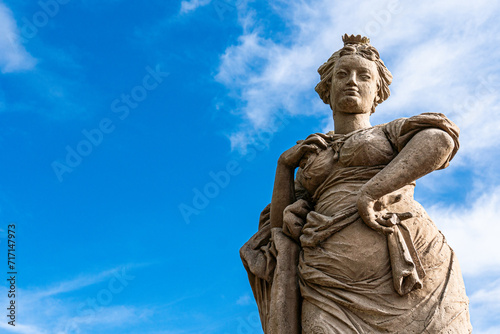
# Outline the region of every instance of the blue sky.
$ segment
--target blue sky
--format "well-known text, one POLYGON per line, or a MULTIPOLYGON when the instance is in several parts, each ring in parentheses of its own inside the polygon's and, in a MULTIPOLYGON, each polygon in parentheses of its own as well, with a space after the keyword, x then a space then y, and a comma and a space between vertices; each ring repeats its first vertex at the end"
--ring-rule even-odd
MULTIPOLYGON (((345 2, 320 0, 288 1, 205 0, 140 2, 123 0, 58 0, 26 1, 0 0, 0 150, 4 158, 0 168, 0 248, 6 249, 7 224, 17 223, 18 310, 16 328, 0 322, 1 333, 129 333, 170 334, 261 333, 256 307, 237 250, 256 230, 260 211, 270 201, 276 160, 283 151, 311 133, 333 129, 329 110, 316 95, 317 69, 340 46, 344 32, 369 36, 394 76, 390 99, 379 106, 372 119, 372 125, 429 111, 443 112, 461 127, 461 149, 448 169, 424 177, 417 184, 416 198, 423 204, 458 254, 471 304, 471 315, 475 333, 500 333, 500 224, 497 211, 500 206, 500 175, 499 170, 500 90, 500 4, 489 1, 423 1, 413 4, 397 0, 345 2)), ((7 283, 0 285, 0 303, 7 303, 7 283)))

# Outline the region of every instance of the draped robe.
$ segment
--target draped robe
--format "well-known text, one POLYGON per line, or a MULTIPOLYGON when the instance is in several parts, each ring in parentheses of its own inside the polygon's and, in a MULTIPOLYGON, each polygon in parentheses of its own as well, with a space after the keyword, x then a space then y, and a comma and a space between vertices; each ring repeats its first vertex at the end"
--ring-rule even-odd
POLYGON ((468 333, 472 331, 469 318, 468 303, 461 273, 455 254, 420 204, 413 199, 414 182, 386 195, 381 201, 387 211, 396 213, 411 212, 412 218, 397 222, 395 233, 385 236, 369 228, 360 218, 356 205, 360 188, 387 165, 420 130, 434 127, 447 132, 454 140, 455 148, 441 168, 446 168, 458 149, 458 128, 442 114, 425 113, 411 118, 404 118, 344 135, 328 134, 328 148, 309 157, 305 167, 298 170, 295 182, 296 197, 308 200, 314 206, 303 225, 284 222, 283 228, 271 229, 268 217, 269 205, 262 213, 258 232, 239 250, 258 305, 263 328, 266 334, 393 333, 468 333))

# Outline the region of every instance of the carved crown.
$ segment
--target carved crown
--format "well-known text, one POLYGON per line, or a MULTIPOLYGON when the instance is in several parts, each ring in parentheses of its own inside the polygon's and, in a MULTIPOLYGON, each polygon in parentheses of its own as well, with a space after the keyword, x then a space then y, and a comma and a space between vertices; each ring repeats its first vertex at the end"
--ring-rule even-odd
POLYGON ((367 37, 359 35, 350 35, 344 34, 344 36, 342 38, 344 45, 351 44, 368 44, 370 43, 370 39, 367 37))

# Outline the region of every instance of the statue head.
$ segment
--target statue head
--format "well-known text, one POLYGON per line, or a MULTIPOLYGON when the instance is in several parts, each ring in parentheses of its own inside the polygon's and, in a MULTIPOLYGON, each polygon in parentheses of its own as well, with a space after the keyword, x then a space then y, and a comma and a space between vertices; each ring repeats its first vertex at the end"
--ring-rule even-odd
POLYGON ((358 56, 364 59, 357 59, 357 63, 364 64, 370 71, 370 67, 377 73, 373 73, 373 80, 376 80, 376 84, 373 101, 363 101, 371 104, 371 113, 375 112, 375 107, 387 99, 390 95, 389 85, 392 83, 392 75, 380 58, 378 51, 371 45, 369 44, 370 40, 366 37, 345 34, 342 38, 344 43, 344 47, 332 54, 328 61, 318 68, 318 72, 320 75, 320 80, 315 89, 325 104, 329 104, 335 113, 335 102, 332 93, 332 88, 335 89, 334 84, 337 77, 335 71, 340 59, 347 56, 351 60, 345 59, 341 60, 347 64, 352 63, 358 56), (373 62, 372 65, 366 61, 373 62))

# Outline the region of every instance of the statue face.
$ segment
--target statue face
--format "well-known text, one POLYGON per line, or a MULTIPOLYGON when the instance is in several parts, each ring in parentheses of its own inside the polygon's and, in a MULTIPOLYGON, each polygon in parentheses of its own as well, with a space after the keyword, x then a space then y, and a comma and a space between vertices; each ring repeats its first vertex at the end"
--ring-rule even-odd
POLYGON ((347 55, 340 58, 335 64, 330 94, 331 103, 334 113, 338 112, 355 114, 362 113, 371 113, 373 104, 377 96, 379 76, 375 63, 360 56, 356 55, 347 55))

